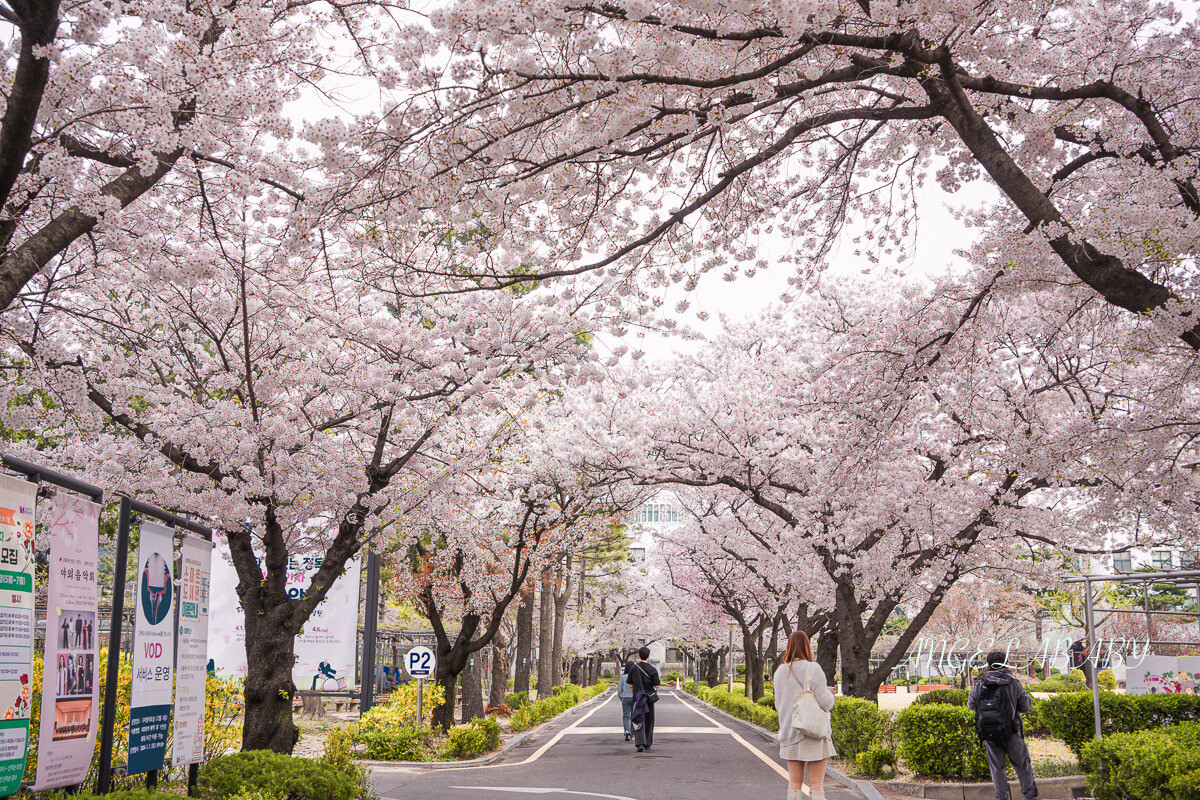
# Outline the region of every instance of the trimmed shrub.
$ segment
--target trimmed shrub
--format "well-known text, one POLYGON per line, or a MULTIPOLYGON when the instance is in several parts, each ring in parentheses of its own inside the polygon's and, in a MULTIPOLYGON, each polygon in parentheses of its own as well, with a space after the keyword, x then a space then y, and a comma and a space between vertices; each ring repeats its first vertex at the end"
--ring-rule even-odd
POLYGON ((569 683, 556 688, 555 692, 551 697, 529 703, 514 711, 511 724, 514 731, 521 731, 554 717, 566 710, 605 691, 609 685, 606 681, 602 681, 585 689, 569 683))
POLYGON ((472 719, 470 722, 452 727, 440 754, 444 758, 449 760, 460 759, 472 759, 499 746, 500 730, 499 723, 492 717, 472 719))
POLYGON ((1046 725, 1042 715, 1042 710, 1047 699, 1031 697, 1032 708, 1023 714, 1023 731, 1025 736, 1043 738, 1050 737, 1051 733, 1046 725))
POLYGON ((1098 683, 1101 689, 1114 692, 1117 687, 1117 681, 1113 670, 1109 669, 1103 669, 1097 675, 1098 683))
POLYGON ((505 695, 504 704, 514 711, 531 702, 528 693, 516 692, 510 692, 505 695))
POLYGON ((887 718, 875 703, 864 699, 845 696, 840 696, 835 699, 834 707, 831 713, 832 736, 835 749, 840 757, 852 760, 872 747, 884 732, 887 718))
POLYGON ((896 751, 890 747, 875 746, 857 755, 856 762, 861 772, 869 777, 890 779, 895 777, 895 769, 897 762, 896 751), (886 766, 887 774, 883 773, 886 766))
POLYGON ((226 800, 248 790, 257 791, 285 800, 352 800, 356 793, 352 778, 331 765, 310 759, 294 757, 263 750, 253 750, 214 758, 201 767, 198 784, 199 796, 211 800, 226 800))
POLYGON ((431 729, 412 725, 401 725, 393 728, 365 731, 360 728, 358 739, 366 746, 362 757, 371 760, 400 761, 413 761, 417 762, 429 760, 429 752, 431 736, 431 729))
POLYGON ((961 706, 966 706, 969 692, 963 689, 941 689, 930 691, 919 695, 915 698, 914 703, 921 704, 943 704, 961 706))
MULTIPOLYGON (((1100 698, 1102 731, 1106 734, 1126 733, 1163 727, 1183 722, 1200 722, 1200 696, 1181 694, 1156 694, 1132 696, 1101 691, 1100 698)), ((1070 694, 1062 694, 1046 700, 1038 714, 1051 735, 1062 740, 1079 756, 1083 745, 1094 737, 1094 719, 1091 692, 1079 692, 1070 694)))
POLYGON ((710 688, 701 686, 699 698, 710 703, 730 715, 750 722, 773 731, 778 731, 778 715, 773 708, 765 708, 751 701, 743 695, 737 694, 730 694, 724 686, 710 688))
MULTIPOLYGON (((1081 673, 1065 675, 1055 675, 1040 683, 1031 683, 1026 686, 1027 691, 1034 692, 1061 693, 1073 693, 1088 690, 1089 688, 1081 673)), ((1080 672, 1073 669, 1073 673, 1080 672)))
POLYGON ((775 698, 773 694, 763 694, 765 695, 755 702, 765 708, 774 710, 775 706, 775 698))
POLYGON ((929 777, 982 779, 989 775, 984 749, 975 731, 974 713, 965 707, 950 705, 918 705, 914 704, 901 711, 897 719, 896 734, 899 744, 899 754, 905 765, 916 774, 929 777))
POLYGON ((1133 733, 1120 733, 1085 743, 1082 749, 1082 762, 1088 774, 1088 787, 1090 794, 1099 800, 1200 800, 1200 723, 1184 723, 1176 725, 1133 733))

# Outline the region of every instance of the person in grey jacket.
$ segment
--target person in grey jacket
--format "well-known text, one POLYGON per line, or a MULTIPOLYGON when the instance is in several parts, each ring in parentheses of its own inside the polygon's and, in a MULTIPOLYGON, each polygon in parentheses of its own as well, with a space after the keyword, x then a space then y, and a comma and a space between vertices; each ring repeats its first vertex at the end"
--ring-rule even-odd
POLYGON ((631 715, 634 703, 633 692, 629 685, 629 671, 635 662, 631 659, 626 663, 624 671, 617 684, 617 696, 622 704, 623 726, 625 741, 630 741, 632 736, 631 715))
POLYGON ((807 688, 812 691, 820 707, 826 711, 833 709, 835 699, 828 687, 826 677, 821 667, 814 661, 809 637, 802 631, 795 631, 789 636, 782 662, 773 675, 775 705, 779 718, 778 742, 780 746, 780 757, 787 762, 789 774, 788 800, 802 800, 806 797, 816 800, 825 800, 823 781, 828 759, 836 754, 831 738, 816 739, 805 736, 793 728, 792 714, 796 698, 807 688), (804 785, 807 770, 807 791, 804 785))
POLYGON ((990 687, 998 686, 1008 693, 1009 705, 1014 716, 1014 733, 1003 743, 984 741, 988 764, 997 800, 1010 800, 1010 793, 1006 771, 1006 758, 1012 761, 1025 800, 1037 800, 1038 793, 1028 749, 1023 736, 1021 713, 1029 711, 1033 705, 1030 696, 1005 665, 1006 654, 1002 651, 991 651, 987 657, 988 670, 982 674, 968 697, 968 708, 975 710, 983 692, 990 687))

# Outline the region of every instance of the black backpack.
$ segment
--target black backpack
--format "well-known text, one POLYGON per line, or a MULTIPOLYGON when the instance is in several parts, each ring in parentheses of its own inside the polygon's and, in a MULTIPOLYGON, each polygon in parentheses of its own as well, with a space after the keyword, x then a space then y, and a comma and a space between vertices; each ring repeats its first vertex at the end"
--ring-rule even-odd
POLYGON ((985 684, 975 705, 977 734, 981 740, 1001 744, 1005 743, 1018 730, 1018 725, 1012 704, 1008 684, 985 684))

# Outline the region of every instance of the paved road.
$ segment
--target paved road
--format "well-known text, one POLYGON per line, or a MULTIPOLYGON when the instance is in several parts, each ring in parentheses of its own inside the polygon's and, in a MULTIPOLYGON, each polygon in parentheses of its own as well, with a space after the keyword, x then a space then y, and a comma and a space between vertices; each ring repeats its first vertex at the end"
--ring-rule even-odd
MULTIPOLYGON (((545 798, 549 800, 725 800, 783 800, 786 793, 786 768, 777 757, 777 748, 742 727, 722 721, 682 692, 662 690, 656 710, 656 729, 653 749, 640 755, 622 736, 620 704, 611 690, 595 704, 570 711, 555 724, 510 752, 502 762, 482 767, 424 770, 384 767, 373 770, 372 783, 383 800, 501 800, 521 798, 545 798)), ((828 800, 860 800, 857 795, 827 779, 826 785, 828 800)))

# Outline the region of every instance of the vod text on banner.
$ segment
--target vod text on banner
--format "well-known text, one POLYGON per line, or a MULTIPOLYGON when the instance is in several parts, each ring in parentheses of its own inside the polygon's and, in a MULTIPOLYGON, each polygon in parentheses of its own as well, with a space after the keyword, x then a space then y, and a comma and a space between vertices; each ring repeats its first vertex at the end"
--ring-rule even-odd
POLYGON ((137 607, 134 626, 133 663, 127 772, 131 775, 159 769, 163 766, 172 706, 175 622, 173 612, 174 603, 173 568, 173 529, 148 521, 141 521, 136 579, 137 607))

